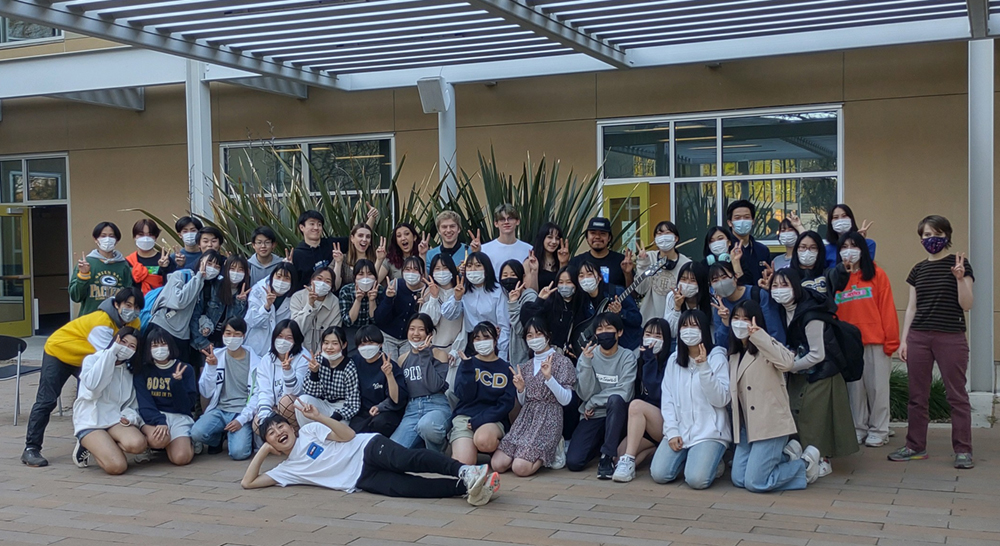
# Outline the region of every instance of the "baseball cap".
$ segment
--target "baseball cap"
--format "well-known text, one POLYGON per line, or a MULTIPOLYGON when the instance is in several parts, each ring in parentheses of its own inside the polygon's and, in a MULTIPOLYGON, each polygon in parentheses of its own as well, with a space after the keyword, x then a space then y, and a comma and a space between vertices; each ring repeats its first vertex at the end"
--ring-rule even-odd
POLYGON ((590 219, 588 224, 587 231, 601 231, 610 234, 612 233, 611 227, 611 223, 609 219, 602 217, 595 217, 590 219))

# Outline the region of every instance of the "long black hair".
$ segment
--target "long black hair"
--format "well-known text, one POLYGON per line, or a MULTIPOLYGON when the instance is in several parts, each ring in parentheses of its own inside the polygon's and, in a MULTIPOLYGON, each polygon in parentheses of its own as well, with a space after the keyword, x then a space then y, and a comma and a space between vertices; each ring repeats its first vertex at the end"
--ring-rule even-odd
POLYGON ((433 280, 433 275, 436 268, 439 263, 445 267, 452 275, 452 281, 453 285, 458 281, 459 273, 452 258, 442 252, 440 252, 431 259, 429 267, 429 271, 431 278, 435 284, 441 285, 435 280, 433 280))
POLYGON ((701 344, 705 347, 706 355, 713 349, 711 330, 711 321, 706 314, 697 309, 690 309, 683 312, 680 317, 678 323, 677 355, 676 363, 682 367, 687 368, 689 364, 689 347, 681 341, 679 333, 682 328, 686 326, 688 322, 694 320, 703 334, 701 344))
MULTIPOLYGON (((557 224, 553 222, 546 222, 540 228, 536 235, 533 246, 534 255, 538 261, 540 270, 544 270, 544 268, 548 252, 545 248, 545 240, 553 231, 560 240, 560 244, 565 237, 561 227, 557 224)), ((559 267, 558 254, 558 250, 553 254, 553 258, 556 264, 557 270, 559 267)))
MULTIPOLYGON (((481 251, 479 252, 471 252, 466 263, 466 269, 474 258, 477 263, 481 264, 484 270, 485 276, 483 285, 483 289, 487 292, 492 292, 498 289, 499 285, 497 280, 497 276, 491 261, 488 255, 481 251)), ((472 292, 476 287, 469 281, 465 287, 466 291, 472 292)))
POLYGON ((861 272, 861 276, 864 281, 870 281, 875 275, 875 265, 871 257, 866 240, 858 231, 852 231, 842 235, 837 242, 837 263, 842 262, 839 251, 843 249, 847 241, 852 241, 856 247, 860 250, 860 257, 859 264, 861 272))
POLYGON ((817 232, 809 230, 800 233, 795 243, 790 263, 790 267, 798 272, 801 271, 803 276, 808 279, 816 278, 824 273, 826 266, 826 254, 824 240, 817 232), (817 256, 816 261, 812 267, 807 268, 803 268, 799 260, 798 253, 799 246, 805 238, 809 238, 813 239, 817 246, 817 256))
MULTIPOLYGON (((677 275, 678 284, 689 270, 695 278, 698 289, 697 302, 697 308, 707 315, 711 316, 711 301, 710 286, 708 270, 701 262, 689 261, 682 266, 677 275)), ((667 306, 672 305, 672 302, 668 301, 667 306)), ((675 290, 679 289, 675 285, 675 290)))
MULTIPOLYGON (((756 320, 756 325, 761 329, 766 331, 767 327, 764 315, 760 304, 750 299, 746 299, 741 301, 734 307, 730 316, 730 321, 734 320, 737 314, 744 313, 747 322, 752 324, 756 320)), ((736 337, 730 328, 728 355, 743 354, 744 348, 743 341, 736 337)), ((745 349, 752 355, 756 355, 758 351, 757 347, 748 339, 745 349)), ((784 271, 786 268, 778 271, 784 271)))
POLYGON ((291 319, 285 319, 278 322, 271 334, 270 352, 276 360, 280 357, 275 348, 275 342, 284 329, 290 329, 293 337, 293 345, 289 352, 292 356, 296 356, 301 353, 304 340, 304 336, 297 322, 291 319))
POLYGON ((835 205, 829 209, 826 227, 826 240, 832 245, 837 245, 840 235, 833 228, 832 224, 834 211, 837 209, 841 209, 851 221, 851 225, 850 229, 847 233, 857 232, 858 228, 853 211, 848 205, 842 203, 835 205))
POLYGON ((226 259, 222 269, 222 280, 220 281, 219 298, 224 305, 229 306, 233 304, 238 295, 249 287, 251 276, 248 261, 242 256, 237 254, 233 254, 226 259), (230 278, 230 271, 234 265, 241 265, 244 275, 243 281, 234 284, 230 278))
MULTIPOLYGON (((720 232, 724 234, 729 242, 730 247, 738 242, 738 240, 728 228, 720 226, 714 226, 708 230, 704 238, 703 255, 706 259, 710 256, 714 256, 710 249, 711 238, 714 236, 716 232, 720 232)), ((730 252, 727 248, 726 253, 730 252)))

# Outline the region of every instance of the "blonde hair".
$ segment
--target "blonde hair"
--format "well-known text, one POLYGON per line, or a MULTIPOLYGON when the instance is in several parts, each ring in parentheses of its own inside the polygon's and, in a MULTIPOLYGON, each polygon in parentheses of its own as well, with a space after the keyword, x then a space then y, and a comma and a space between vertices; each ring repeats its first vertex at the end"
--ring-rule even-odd
POLYGON ((456 212, 449 210, 445 210, 438 214, 435 220, 435 226, 439 228, 442 222, 446 220, 451 220, 457 224, 461 229, 461 220, 460 215, 456 212))

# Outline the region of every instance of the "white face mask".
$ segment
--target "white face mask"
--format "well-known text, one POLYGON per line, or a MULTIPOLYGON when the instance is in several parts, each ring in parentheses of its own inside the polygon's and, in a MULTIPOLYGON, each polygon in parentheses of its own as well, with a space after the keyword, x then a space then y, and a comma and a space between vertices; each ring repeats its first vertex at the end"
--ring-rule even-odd
POLYGON ((559 285, 557 290, 561 297, 566 298, 571 298, 575 292, 575 286, 571 285, 559 285))
POLYGON ((702 331, 698 328, 690 327, 680 328, 679 337, 684 344, 690 347, 697 345, 702 342, 702 331))
POLYGON ((117 240, 113 237, 101 237, 97 239, 98 248, 105 252, 109 252, 113 250, 117 244, 117 240))
POLYGON ((242 346, 244 338, 242 337, 230 336, 228 337, 224 336, 222 340, 227 350, 234 352, 240 349, 242 346))
POLYGON ((654 241, 659 250, 667 252, 673 249, 676 243, 676 236, 672 234, 662 234, 655 237, 654 241))
POLYGON ((485 271, 481 270, 475 270, 471 271, 466 271, 466 277, 468 281, 474 285, 480 285, 484 283, 485 279, 485 271))
POLYGON ((135 239, 135 243, 137 248, 142 251, 148 251, 152 249, 155 245, 155 238, 147 236, 141 236, 135 239))
POLYGON ((231 283, 238 284, 243 281, 245 277, 245 273, 241 271, 230 271, 229 276, 231 283))
POLYGON ((340 352, 332 353, 322 352, 322 357, 330 362, 340 359, 344 353, 341 350, 340 352))
POLYGON ((363 292, 367 292, 371 290, 375 283, 375 279, 370 277, 364 277, 356 280, 356 286, 359 290, 363 292))
POLYGON ((807 250, 803 251, 799 250, 797 254, 799 259, 800 264, 806 267, 812 267, 816 262, 818 255, 818 251, 807 250))
POLYGON ((772 299, 778 303, 783 305, 792 302, 794 298, 794 293, 792 288, 788 287, 781 287, 779 288, 773 288, 771 292, 772 299))
POLYGON ((685 282, 679 282, 676 287, 683 297, 687 298, 691 298, 695 297, 698 293, 698 285, 685 282))
POLYGON ((374 358, 380 351, 380 346, 373 344, 368 344, 364 345, 360 345, 358 348, 358 353, 366 360, 370 360, 374 358))
POLYGON ((655 353, 659 353, 662 348, 665 342, 661 339, 650 337, 643 337, 643 346, 648 347, 655 353))
POLYGON ((277 353, 281 355, 285 355, 291 350, 293 346, 293 342, 282 338, 277 338, 274 342, 274 348, 277 353))
POLYGON ((729 247, 729 242, 724 239, 716 241, 710 243, 709 246, 710 251, 713 255, 718 256, 724 253, 726 253, 729 247))
POLYGON ((787 248, 794 246, 794 244, 798 237, 796 233, 792 231, 787 231, 779 234, 778 239, 780 243, 787 248))
POLYGON ((158 346, 151 348, 150 354, 154 360, 160 362, 165 361, 169 358, 170 354, 169 347, 165 346, 158 346))
POLYGON ((584 277, 579 280, 580 285, 581 289, 588 293, 595 291, 598 287, 598 281, 593 277, 584 277))
POLYGON ((405 283, 412 286, 417 284, 420 282, 421 278, 420 274, 415 272, 405 272, 401 275, 405 283))
POLYGON ((117 355, 117 359, 122 361, 130 359, 135 353, 135 349, 122 344, 116 343, 115 348, 115 354, 117 355))
POLYGON ((479 355, 486 356, 492 354, 494 349, 494 340, 478 340, 474 342, 474 347, 476 351, 479 355))
POLYGON ((323 281, 318 281, 313 281, 313 289, 318 297, 324 297, 329 294, 332 288, 330 284, 323 281))
POLYGON ((419 351, 422 346, 424 345, 424 340, 419 341, 415 341, 409 340, 408 341, 411 347, 414 351, 419 351))
POLYGON ((861 252, 860 248, 845 248, 840 251, 840 255, 843 262, 847 264, 855 264, 860 260, 861 252))
POLYGON ((836 219, 831 221, 831 226, 836 233, 840 234, 847 233, 851 228, 854 222, 849 218, 842 218, 836 219))
POLYGON ((548 340, 544 336, 541 336, 530 339, 527 339, 526 342, 527 346, 533 351, 537 353, 540 352, 548 346, 548 340))
POLYGON ((274 292, 278 295, 283 295, 288 292, 291 286, 290 282, 288 281, 277 279, 272 279, 271 287, 274 292))
POLYGON ((733 320, 731 323, 731 329, 736 338, 741 340, 745 339, 749 337, 749 329, 750 323, 746 321, 742 320, 733 320))
POLYGON ((433 273, 433 278, 438 285, 447 285, 453 280, 453 276, 451 272, 447 270, 438 270, 433 273))
POLYGON ((211 266, 207 266, 205 271, 206 275, 206 279, 211 280, 217 279, 221 272, 219 268, 211 266))
POLYGON ((193 246, 196 244, 198 235, 197 232, 186 232, 181 234, 182 242, 187 246, 193 246))

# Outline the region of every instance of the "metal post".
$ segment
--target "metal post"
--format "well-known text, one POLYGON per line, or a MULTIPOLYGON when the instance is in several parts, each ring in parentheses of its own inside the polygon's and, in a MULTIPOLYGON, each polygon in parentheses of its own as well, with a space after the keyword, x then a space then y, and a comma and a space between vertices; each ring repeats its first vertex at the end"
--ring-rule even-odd
POLYGON ((444 201, 448 201, 457 194, 457 181, 455 176, 457 172, 457 140, 456 105, 454 87, 448 82, 445 86, 447 93, 452 99, 446 109, 438 113, 439 161, 439 175, 446 183, 442 186, 441 197, 444 201))
POLYGON ((994 42, 990 40, 970 40, 968 65, 969 85, 968 109, 969 145, 969 257, 974 266, 976 281, 973 288, 974 302, 969 321, 970 347, 970 390, 975 393, 990 393, 991 399, 994 388, 994 350, 993 336, 994 293, 993 289, 994 267, 994 42))
POLYGON ((211 203, 214 195, 211 125, 211 100, 209 82, 205 80, 206 64, 198 61, 188 60, 187 64, 185 85, 186 99, 188 167, 191 213, 213 218, 211 203))

